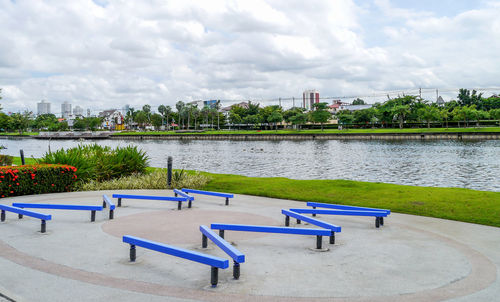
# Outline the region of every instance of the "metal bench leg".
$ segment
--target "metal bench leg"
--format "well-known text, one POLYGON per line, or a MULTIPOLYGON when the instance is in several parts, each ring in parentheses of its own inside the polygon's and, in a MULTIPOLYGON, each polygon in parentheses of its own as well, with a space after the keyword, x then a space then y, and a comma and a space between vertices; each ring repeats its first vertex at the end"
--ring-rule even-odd
POLYGON ((131 244, 130 247, 130 260, 131 262, 135 262, 136 258, 136 246, 131 244))
POLYGON ((107 202, 103 201, 103 208, 106 208, 106 203, 107 202))
POLYGON ((109 218, 111 221, 114 217, 114 210, 110 210, 109 214, 109 218))
POLYGON ((191 208, 192 206, 192 202, 190 199, 188 203, 188 208, 191 208))
POLYGON ((322 249, 322 236, 320 235, 315 236, 317 237, 316 240, 317 238, 316 243, 316 249, 322 249))
POLYGON ((290 224, 290 218, 291 217, 287 216, 285 218, 285 226, 289 226, 290 224))
POLYGON ((217 285, 218 283, 218 268, 216 267, 211 267, 211 285, 214 289, 217 285))
POLYGON ((4 220, 5 222, 5 210, 1 210, 0 220, 3 222, 4 220))
POLYGON ((333 231, 332 233, 329 238, 330 238, 329 243, 331 244, 335 244, 335 234, 333 231))
POLYGON ((376 228, 379 228, 380 224, 380 219, 381 218, 377 217, 375 219, 375 224, 376 228))
POLYGON ((173 194, 175 195, 173 196, 178 197, 178 194, 176 193, 173 194))
POLYGON ((95 220, 96 212, 97 211, 93 210, 91 212, 91 222, 94 222, 95 220))
MULTIPOLYGON (((314 213, 311 215, 314 217, 316 217, 316 214, 314 213)), ((314 209, 316 209, 316 207, 311 207, 314 209)))
POLYGON ((18 214, 18 218, 21 219, 23 218, 23 215, 22 214, 18 214))
POLYGON ((178 204, 178 210, 181 210, 182 206, 182 201, 179 201, 178 204))
POLYGON ((380 217, 380 225, 383 226, 384 224, 384 217, 380 217))
POLYGON ((301 224, 301 220, 297 219, 297 224, 301 224))
POLYGON ((230 198, 226 197, 225 204, 227 207, 229 204, 229 199, 230 198))
POLYGON ((208 243, 207 242, 207 236, 203 234, 202 235, 202 248, 207 248, 208 243))
POLYGON ((120 207, 121 207, 121 202, 122 198, 118 198, 118 202, 117 206, 120 207))
POLYGON ((235 261, 234 260, 233 271, 233 275, 234 279, 239 279, 240 275, 240 263, 239 263, 235 261))
POLYGON ((41 220, 41 233, 45 233, 46 231, 46 222, 45 220, 41 220))
POLYGON ((219 236, 222 238, 224 238, 224 230, 219 230, 219 236))

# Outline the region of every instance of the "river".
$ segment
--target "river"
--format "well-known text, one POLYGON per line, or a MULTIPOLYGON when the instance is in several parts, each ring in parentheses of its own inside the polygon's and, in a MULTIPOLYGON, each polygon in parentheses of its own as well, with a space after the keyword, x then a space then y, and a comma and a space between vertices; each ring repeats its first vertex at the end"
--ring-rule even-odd
MULTIPOLYGON (((114 147, 118 146, 135 145, 146 151, 151 160, 150 166, 166 167, 168 155, 174 158, 174 168, 181 168, 258 177, 285 177, 295 179, 341 179, 423 186, 468 188, 477 190, 500 191, 500 140, 474 141, 444 140, 440 141, 420 141, 416 140, 400 141, 379 140, 375 141, 350 140, 300 141, 227 141, 147 140, 137 141, 115 140, 98 140, 98 144, 114 147)), ((49 150, 73 147, 82 142, 75 140, 61 140, 53 141, 29 139, 5 138, 0 140, 0 145, 7 147, 0 153, 19 156, 19 149, 23 149, 26 157, 39 157, 49 150)), ((93 143, 86 141, 82 143, 93 143)))

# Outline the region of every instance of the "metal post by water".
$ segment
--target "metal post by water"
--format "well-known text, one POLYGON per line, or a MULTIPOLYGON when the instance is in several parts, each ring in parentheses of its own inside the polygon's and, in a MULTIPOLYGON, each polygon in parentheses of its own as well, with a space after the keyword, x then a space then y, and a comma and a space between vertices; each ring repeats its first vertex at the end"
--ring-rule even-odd
POLYGON ((172 183, 172 162, 173 160, 171 156, 168 156, 167 165, 167 186, 170 190, 171 189, 172 183))
POLYGON ((25 164, 24 152, 23 149, 20 149, 20 153, 21 161, 22 165, 26 165, 25 164))

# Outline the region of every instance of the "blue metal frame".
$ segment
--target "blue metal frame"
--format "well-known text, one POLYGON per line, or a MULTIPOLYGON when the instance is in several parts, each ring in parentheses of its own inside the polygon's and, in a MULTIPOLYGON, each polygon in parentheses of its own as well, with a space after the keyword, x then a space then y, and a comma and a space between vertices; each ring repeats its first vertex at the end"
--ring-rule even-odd
POLYGON ((235 248, 229 243, 210 229, 206 226, 204 225, 200 225, 199 229, 200 229, 201 233, 208 238, 231 257, 235 262, 241 263, 245 262, 245 255, 235 248))
POLYGON ((188 200, 194 200, 194 197, 189 195, 186 193, 180 190, 176 189, 175 189, 172 191, 176 194, 178 194, 183 197, 188 198, 188 200))
POLYGON ((293 228, 270 226, 244 225, 238 224, 221 224, 215 223, 211 225, 211 229, 225 230, 236 231, 257 232, 274 233, 291 234, 300 235, 307 235, 330 236, 331 234, 331 230, 325 229, 320 229, 298 228, 293 228))
POLYGON ((370 211, 375 211, 386 212, 388 216, 391 212, 391 211, 387 209, 369 208, 365 207, 349 206, 335 204, 331 204, 312 202, 307 202, 307 206, 313 207, 324 208, 328 208, 342 210, 349 210, 370 211))
POLYGON ((229 260, 213 256, 168 245, 144 239, 133 236, 125 235, 122 240, 125 243, 142 247, 148 249, 167 254, 181 258, 223 269, 229 268, 229 260))
POLYGON ((105 208, 107 203, 108 206, 109 204, 110 210, 114 210, 115 209, 115 205, 111 200, 106 194, 103 194, 103 207, 105 208))
POLYGON ((180 197, 162 196, 157 196, 137 195, 117 194, 113 194, 112 197, 115 198, 134 199, 153 200, 172 201, 187 201, 188 199, 184 197, 180 197))
MULTIPOLYGON (((335 210, 313 209, 305 209, 293 208, 289 210, 296 213, 305 214, 315 214, 334 215, 357 216, 366 216, 383 217, 387 217, 387 213, 382 211, 363 211, 341 210, 335 210)), ((301 219, 305 221, 307 220, 303 219, 301 219)), ((303 216, 306 217, 308 216, 303 216)))
POLYGON ((79 210, 98 211, 102 211, 104 207, 100 206, 78 205, 53 204, 42 204, 20 203, 13 203, 12 205, 13 207, 24 208, 29 208, 50 209, 71 210, 79 210))
POLYGON ((40 213, 34 212, 11 206, 4 205, 0 205, 0 210, 12 212, 22 215, 28 216, 43 220, 51 220, 51 215, 48 215, 40 213))
POLYGON ((233 198, 234 196, 234 195, 229 193, 225 193, 206 191, 190 189, 183 188, 182 191, 188 193, 200 194, 213 196, 229 198, 233 198))
POLYGON ((323 228, 328 229, 334 232, 341 232, 341 227, 336 225, 335 225, 319 220, 306 216, 300 214, 291 210, 288 210, 282 209, 282 214, 295 218, 298 220, 308 222, 312 224, 323 228))

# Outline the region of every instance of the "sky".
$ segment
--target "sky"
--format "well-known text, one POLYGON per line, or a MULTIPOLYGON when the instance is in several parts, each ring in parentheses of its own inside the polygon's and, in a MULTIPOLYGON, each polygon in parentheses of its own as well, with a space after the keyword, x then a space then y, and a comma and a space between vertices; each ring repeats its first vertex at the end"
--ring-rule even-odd
POLYGON ((230 1, 218 0, 148 1, 80 0, 71 1, 47 0, 0 0, 0 87, 4 112, 36 111, 36 104, 42 100, 50 101, 52 113, 60 114, 60 104, 65 101, 96 113, 106 109, 121 108, 127 104, 137 109, 148 103, 154 109, 160 104, 174 106, 177 101, 220 99, 224 105, 246 100, 258 101, 263 105, 275 104, 283 97, 283 107, 291 107, 293 96, 297 105, 305 89, 317 89, 322 98, 345 96, 345 101, 352 101, 351 97, 360 96, 370 103, 387 99, 387 94, 416 94, 421 87, 427 100, 436 100, 436 90, 447 99, 455 97, 457 88, 483 88, 486 96, 500 90, 500 44, 500 1, 446 0, 437 1, 373 0, 276 0, 230 1))

